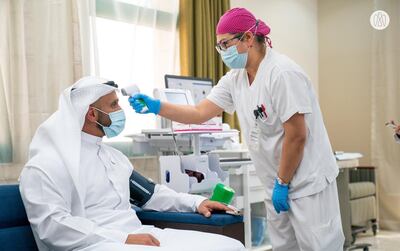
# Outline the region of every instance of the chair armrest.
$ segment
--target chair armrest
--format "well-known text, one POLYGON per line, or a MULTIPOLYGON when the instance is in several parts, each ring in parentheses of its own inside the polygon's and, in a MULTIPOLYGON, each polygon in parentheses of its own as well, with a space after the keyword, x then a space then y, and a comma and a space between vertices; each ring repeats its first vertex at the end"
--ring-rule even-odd
POLYGON ((208 218, 204 216, 197 213, 177 212, 162 212, 142 210, 137 210, 136 213, 138 217, 141 221, 154 221, 182 223, 191 224, 196 224, 218 226, 223 226, 243 222, 243 216, 236 216, 224 213, 213 214, 208 218))

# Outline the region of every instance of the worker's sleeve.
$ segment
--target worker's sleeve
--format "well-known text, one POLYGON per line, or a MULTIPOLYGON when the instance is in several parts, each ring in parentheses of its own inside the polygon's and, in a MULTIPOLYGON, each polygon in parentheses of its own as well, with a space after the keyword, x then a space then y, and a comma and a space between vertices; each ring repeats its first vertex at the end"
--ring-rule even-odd
POLYGON ((193 195, 186 193, 179 193, 171 189, 164 185, 157 184, 154 193, 150 199, 143 207, 143 209, 161 211, 189 212, 197 212, 197 209, 202 202, 208 198, 197 195, 193 195))
POLYGON ((224 110, 226 112, 230 114, 233 114, 235 110, 234 101, 233 101, 231 88, 233 83, 232 80, 231 72, 229 72, 221 78, 218 82, 216 86, 213 87, 210 93, 207 97, 207 99, 224 110))
POLYGON ((307 77, 303 74, 299 72, 293 71, 286 71, 280 73, 272 83, 271 86, 271 90, 272 106, 274 110, 278 115, 282 123, 284 123, 295 114, 298 113, 303 114, 312 113, 311 92, 310 88, 312 88, 309 84, 307 77))
POLYGON ((396 142, 400 144, 400 135, 398 134, 394 134, 394 138, 396 142))
POLYGON ((20 188, 21 194, 32 229, 36 234, 38 238, 44 242, 51 250, 72 250, 89 246, 100 241, 108 240, 112 242, 125 243, 127 238, 128 234, 117 230, 104 228, 99 226, 92 221, 86 218, 71 215, 71 211, 66 201, 57 190, 52 181, 41 170, 34 168, 24 168, 20 178, 20 188))

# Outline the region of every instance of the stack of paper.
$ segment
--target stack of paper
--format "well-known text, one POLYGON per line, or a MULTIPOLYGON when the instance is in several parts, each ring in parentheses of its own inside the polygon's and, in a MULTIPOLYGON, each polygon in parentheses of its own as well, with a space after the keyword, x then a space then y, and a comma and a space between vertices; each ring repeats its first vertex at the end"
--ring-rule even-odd
POLYGON ((336 152, 335 155, 336 159, 339 160, 349 160, 362 158, 364 156, 360 153, 350 153, 340 152, 336 152))

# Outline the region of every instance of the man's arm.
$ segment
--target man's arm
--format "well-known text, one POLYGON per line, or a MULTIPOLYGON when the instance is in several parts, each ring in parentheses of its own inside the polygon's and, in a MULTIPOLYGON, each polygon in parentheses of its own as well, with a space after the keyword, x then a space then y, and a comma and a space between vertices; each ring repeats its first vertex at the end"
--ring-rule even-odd
POLYGON ((285 183, 289 183, 292 179, 302 159, 303 155, 304 148, 307 136, 307 130, 305 121, 304 114, 297 113, 288 120, 283 124, 284 130, 284 136, 280 164, 278 173, 278 177, 285 183))
POLYGON ((209 200, 203 196, 187 194, 188 193, 179 193, 163 185, 156 185, 155 191, 151 199, 143 207, 144 209, 160 211, 190 212, 197 212, 207 217, 210 217, 213 211, 233 211, 233 209, 229 208, 221 203, 209 200))
POLYGON ((164 185, 157 184, 155 187, 154 192, 150 199, 143 207, 143 209, 161 211, 189 212, 196 212, 200 204, 207 199, 206 197, 184 193, 179 193, 171 189, 164 185))
POLYGON ((150 210, 163 211, 190 212, 195 212, 198 207, 206 198, 201 196, 186 194, 188 193, 178 193, 164 185, 156 184, 139 173, 137 171, 133 170, 131 175, 129 179, 130 191, 130 199, 131 203, 139 207, 150 210))

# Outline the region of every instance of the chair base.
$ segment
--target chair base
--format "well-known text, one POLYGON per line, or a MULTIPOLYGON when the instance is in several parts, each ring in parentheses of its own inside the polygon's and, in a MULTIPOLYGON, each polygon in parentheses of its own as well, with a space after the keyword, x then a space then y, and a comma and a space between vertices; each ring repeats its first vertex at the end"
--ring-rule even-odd
POLYGON ((351 244, 355 244, 354 243, 356 239, 357 234, 361 233, 365 233, 369 228, 371 228, 374 236, 376 236, 378 228, 378 225, 376 219, 372 219, 371 221, 370 219, 371 224, 367 224, 367 226, 352 226, 352 240, 351 244))
POLYGON ((364 251, 369 251, 369 246, 370 248, 371 244, 361 243, 359 244, 353 244, 349 247, 348 247, 344 250, 349 251, 353 250, 362 249, 364 251))

